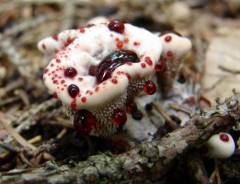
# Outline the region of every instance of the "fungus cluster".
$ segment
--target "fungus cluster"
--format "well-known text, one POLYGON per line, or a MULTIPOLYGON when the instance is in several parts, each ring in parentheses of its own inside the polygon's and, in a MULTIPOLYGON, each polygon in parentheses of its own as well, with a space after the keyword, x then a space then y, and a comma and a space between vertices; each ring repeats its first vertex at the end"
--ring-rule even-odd
POLYGON ((106 136, 112 134, 126 123, 127 119, 126 112, 136 115, 137 109, 133 102, 135 97, 142 89, 147 95, 151 95, 156 92, 157 88, 154 83, 150 80, 156 69, 161 63, 161 54, 171 59, 179 57, 184 47, 176 48, 180 45, 172 44, 175 38, 177 43, 181 42, 185 44, 185 39, 174 34, 165 35, 164 37, 160 37, 144 29, 116 20, 110 21, 103 19, 92 21, 87 26, 73 30, 66 30, 54 36, 43 39, 38 44, 39 50, 53 57, 44 71, 43 79, 45 84, 51 93, 74 112, 74 125, 79 132, 92 135, 97 135, 106 136), (174 49, 178 50, 176 53, 174 49))

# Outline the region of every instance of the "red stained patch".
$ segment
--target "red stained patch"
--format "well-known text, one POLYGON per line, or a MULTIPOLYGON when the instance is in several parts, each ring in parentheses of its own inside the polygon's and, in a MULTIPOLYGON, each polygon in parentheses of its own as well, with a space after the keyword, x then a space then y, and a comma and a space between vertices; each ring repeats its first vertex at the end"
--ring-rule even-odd
POLYGON ((47 73, 49 70, 48 69, 44 69, 44 73, 47 73))
POLYGON ((228 135, 224 133, 220 133, 219 138, 220 136, 220 139, 224 142, 228 142, 229 140, 229 136, 228 135))
POLYGON ((130 62, 125 63, 130 66, 133 64, 130 62))
POLYGON ((145 62, 149 65, 151 66, 153 63, 150 57, 146 56, 148 57, 145 57, 145 62))
POLYGON ((86 97, 82 97, 81 99, 82 103, 86 103, 87 99, 86 97))
POLYGON ((53 92, 53 97, 57 99, 58 99, 58 96, 56 92, 54 94, 53 92))
POLYGON ((45 51, 46 49, 46 45, 44 44, 42 44, 42 47, 45 51))
POLYGON ((136 41, 135 40, 133 44, 135 45, 133 46, 139 46, 140 44, 140 42, 136 41))
POLYGON ((79 30, 82 34, 83 32, 84 34, 85 30, 84 28, 80 28, 79 30))
POLYGON ((169 58, 173 58, 173 52, 171 51, 167 51, 166 56, 169 58))
POLYGON ((56 41, 58 41, 59 37, 58 39, 58 35, 53 35, 52 38, 56 41))
POLYGON ((118 83, 117 79, 113 79, 110 81, 114 84, 117 84, 118 83))
POLYGON ((141 67, 144 68, 146 67, 146 64, 145 63, 141 63, 141 67))
POLYGON ((166 35, 168 36, 165 36, 164 40, 166 41, 164 42, 169 42, 173 39, 172 38, 170 35, 166 35))
POLYGON ((96 92, 99 91, 100 87, 98 85, 95 89, 96 92))
POLYGON ((71 107, 71 109, 76 110, 77 105, 75 100, 73 100, 70 105, 71 107))
POLYGON ((123 42, 119 40, 115 42, 118 42, 116 43, 116 47, 119 49, 122 49, 124 44, 123 43, 123 42))
POLYGON ((127 72, 126 75, 129 81, 130 79, 131 81, 131 77, 127 72))
POLYGON ((68 38, 66 42, 64 44, 65 48, 66 47, 74 41, 74 39, 72 38, 68 38))
POLYGON ((161 61, 155 65, 155 70, 157 73, 161 72, 165 70, 165 65, 166 67, 165 62, 161 61))

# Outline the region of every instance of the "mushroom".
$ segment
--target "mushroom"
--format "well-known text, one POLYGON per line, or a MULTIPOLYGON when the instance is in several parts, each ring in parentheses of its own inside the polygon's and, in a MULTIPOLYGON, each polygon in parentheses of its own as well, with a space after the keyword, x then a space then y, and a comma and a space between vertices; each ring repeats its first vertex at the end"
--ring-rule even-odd
POLYGON ((160 57, 162 50, 162 43, 160 38, 154 34, 144 29, 115 20, 87 26, 74 30, 68 30, 52 37, 46 38, 39 42, 38 47, 40 51, 55 56, 49 63, 44 72, 43 79, 45 84, 49 90, 49 92, 62 101, 63 104, 72 109, 74 113, 74 125, 79 132, 93 135, 108 136, 124 125, 127 119, 126 112, 126 107, 129 101, 133 100, 137 93, 143 90, 150 95, 155 94, 156 88, 153 82, 149 80, 154 73, 154 68, 160 57))
POLYGON ((207 151, 208 156, 213 158, 224 159, 230 157, 234 153, 235 149, 235 143, 231 135, 227 133, 221 132, 219 133, 214 135, 210 137, 210 138, 206 143, 207 151))
POLYGON ((173 85, 173 82, 176 78, 180 64, 181 58, 187 54, 185 53, 188 53, 192 46, 191 42, 188 38, 184 37, 177 33, 165 33, 161 35, 160 36, 160 37, 163 49, 160 60, 155 66, 156 74, 158 82, 161 86, 161 91, 163 96, 168 96, 168 94, 171 90, 173 85))

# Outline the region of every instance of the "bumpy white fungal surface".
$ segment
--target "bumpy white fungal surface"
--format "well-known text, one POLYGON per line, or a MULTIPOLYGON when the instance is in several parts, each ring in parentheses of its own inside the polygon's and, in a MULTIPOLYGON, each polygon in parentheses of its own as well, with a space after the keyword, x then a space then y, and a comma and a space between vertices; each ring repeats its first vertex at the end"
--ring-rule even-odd
POLYGON ((188 38, 180 36, 174 33, 168 33, 161 36, 160 37, 163 47, 162 56, 166 58, 168 60, 172 60, 172 59, 176 60, 179 59, 188 52, 189 52, 192 46, 191 42, 188 38))
POLYGON ((38 47, 43 53, 56 53, 54 58, 50 62, 45 71, 43 77, 45 84, 51 93, 56 95, 65 104, 75 109, 89 109, 103 105, 103 104, 119 97, 127 90, 130 80, 139 79, 145 79, 150 77, 154 71, 154 67, 160 57, 162 50, 162 43, 159 37, 142 28, 139 28, 129 24, 124 24, 125 28, 122 34, 112 31, 108 27, 106 23, 102 23, 89 27, 81 28, 77 30, 67 30, 55 36, 46 38, 39 42, 38 47), (140 62, 136 63, 127 63, 115 69, 110 78, 99 84, 96 81, 96 77, 89 75, 88 71, 91 65, 97 65, 108 55, 114 51, 120 49, 126 49, 134 51, 140 57, 140 62), (80 91, 76 97, 72 98, 68 92, 68 86, 73 84, 76 85, 80 91), (68 67, 72 67, 76 69, 77 75, 72 78, 64 76, 64 72, 68 67))
POLYGON ((215 158, 219 158, 222 159, 230 157, 234 152, 235 150, 235 144, 233 139, 231 135, 230 134, 221 132, 221 133, 213 135, 207 142, 206 145, 208 149, 208 156, 215 158))

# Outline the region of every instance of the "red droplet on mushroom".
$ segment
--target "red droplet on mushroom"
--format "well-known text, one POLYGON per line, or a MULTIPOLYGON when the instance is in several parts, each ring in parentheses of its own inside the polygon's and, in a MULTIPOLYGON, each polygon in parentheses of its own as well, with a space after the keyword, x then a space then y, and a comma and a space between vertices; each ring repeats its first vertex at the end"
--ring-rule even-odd
POLYGON ((65 69, 64 74, 66 77, 72 78, 76 76, 77 74, 77 70, 76 69, 72 67, 69 67, 65 69))
POLYGON ((113 114, 112 119, 113 123, 117 126, 121 126, 125 124, 127 120, 127 116, 125 111, 121 109, 115 109, 113 114))
POLYGON ((165 63, 166 62, 160 62, 156 64, 155 66, 155 70, 158 74, 159 73, 164 71, 166 66, 165 63))
POLYGON ((89 72, 88 70, 89 75, 96 76, 97 72, 97 68, 99 68, 95 65, 91 65, 89 68, 89 72))
POLYGON ((153 63, 150 57, 146 56, 148 57, 145 57, 145 62, 149 65, 151 66, 153 63))
POLYGON ((224 142, 228 142, 229 140, 229 136, 227 134, 221 133, 219 136, 222 141, 224 142))
POLYGON ((140 61, 136 53, 132 51, 128 50, 117 50, 109 55, 98 65, 96 74, 97 82, 100 83, 103 81, 104 81, 111 77, 112 72, 118 67, 126 63, 131 62, 133 63, 140 62, 140 61))
POLYGON ((113 20, 109 22, 108 27, 110 30, 120 33, 123 33, 124 31, 124 27, 125 29, 124 23, 118 20, 113 20))
POLYGON ((170 35, 166 35, 168 36, 165 36, 164 40, 166 41, 164 42, 169 42, 173 39, 172 38, 170 35))
POLYGON ((77 86, 73 84, 72 84, 68 86, 68 92, 71 97, 74 98, 78 95, 80 91, 78 87, 79 86, 77 86))
POLYGON ((144 89, 145 93, 148 93, 146 94, 151 95, 155 93, 157 88, 156 89, 156 85, 150 80, 149 80, 147 81, 146 81, 144 85, 144 89))
POLYGON ((173 52, 171 51, 167 51, 166 55, 168 58, 172 58, 173 56, 173 52))
POLYGON ((88 134, 95 128, 96 120, 95 116, 90 112, 86 110, 82 110, 78 111, 74 117, 74 119, 73 124, 75 128, 79 133, 84 134, 88 134))
POLYGON ((53 35, 52 38, 56 41, 58 41, 58 35, 53 35))

